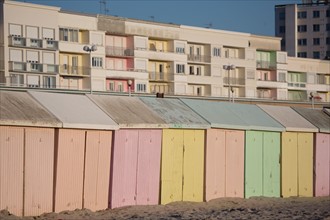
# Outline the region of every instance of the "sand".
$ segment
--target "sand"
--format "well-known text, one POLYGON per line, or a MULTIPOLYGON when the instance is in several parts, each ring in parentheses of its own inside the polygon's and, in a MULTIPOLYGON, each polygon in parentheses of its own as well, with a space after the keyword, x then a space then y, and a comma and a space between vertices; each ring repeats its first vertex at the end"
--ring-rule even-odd
POLYGON ((64 211, 60 213, 49 213, 34 217, 28 217, 20 218, 12 215, 3 209, 0 213, 0 219, 43 219, 47 220, 52 219, 137 219, 326 219, 330 220, 330 197, 299 198, 295 197, 289 198, 272 198, 257 197, 249 199, 229 198, 216 199, 209 202, 198 203, 192 202, 176 202, 165 205, 143 206, 133 206, 92 212, 86 209, 71 211, 64 211))

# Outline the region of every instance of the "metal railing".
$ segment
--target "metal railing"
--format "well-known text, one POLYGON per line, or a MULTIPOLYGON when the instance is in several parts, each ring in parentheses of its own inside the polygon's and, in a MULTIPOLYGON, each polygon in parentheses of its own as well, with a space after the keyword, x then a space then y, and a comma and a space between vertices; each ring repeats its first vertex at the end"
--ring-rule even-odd
POLYGON ((211 59, 210 60, 210 56, 200 55, 192 54, 188 54, 188 61, 201 62, 205 62, 209 63, 211 59))
POLYGON ((263 61, 257 60, 256 63, 256 68, 261 69, 274 69, 276 68, 274 64, 269 61, 263 61))
POLYGON ((49 73, 59 73, 59 66, 55 64, 46 64, 31 62, 25 62, 13 61, 9 61, 9 69, 10 71, 19 72, 30 72, 49 73))
POLYGON ((149 80, 154 81, 161 81, 166 82, 173 81, 174 78, 173 73, 156 72, 149 72, 149 80))
POLYGON ((301 88, 305 88, 306 87, 306 83, 304 82, 288 82, 288 86, 291 87, 301 88))
POLYGON ((230 85, 245 85, 245 79, 243 78, 227 77, 224 77, 223 79, 223 83, 227 85, 229 85, 230 82, 230 85))
POLYGON ((48 49, 53 50, 57 50, 58 48, 58 41, 50 39, 45 39, 27 38, 19 36, 9 36, 9 38, 8 45, 11 46, 23 47, 36 48, 48 49))
POLYGON ((106 47, 106 55, 109 56, 134 56, 134 51, 131 49, 123 47, 107 46, 106 47))
POLYGON ((86 67, 78 66, 64 65, 60 65, 60 74, 64 74, 78 76, 86 76, 90 75, 90 68, 86 67))

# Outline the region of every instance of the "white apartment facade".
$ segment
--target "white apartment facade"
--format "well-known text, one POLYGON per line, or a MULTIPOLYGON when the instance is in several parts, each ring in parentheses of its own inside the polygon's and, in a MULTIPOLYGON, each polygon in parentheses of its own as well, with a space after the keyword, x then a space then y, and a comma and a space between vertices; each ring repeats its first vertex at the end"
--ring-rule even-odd
POLYGON ((330 102, 330 65, 328 61, 294 58, 288 57, 286 52, 281 51, 281 39, 276 37, 259 36, 250 34, 154 22, 100 15, 88 15, 61 11, 59 8, 5 0, 1 7, 3 14, 1 25, 2 32, 0 58, 1 62, 0 79, 1 85, 12 86, 39 87, 54 89, 66 89, 103 91, 123 93, 163 93, 173 95, 181 95, 215 97, 227 97, 229 93, 236 98, 251 98, 307 101, 311 92, 320 96, 320 101, 330 102), (96 51, 84 51, 82 47, 94 45, 98 47, 96 51), (224 70, 223 65, 235 65, 233 70, 224 70))
POLYGON ((330 60, 330 4, 326 1, 319 1, 307 0, 300 4, 278 5, 275 8, 275 35, 282 38, 281 46, 283 51, 287 51, 289 56, 318 59, 325 59, 330 60))

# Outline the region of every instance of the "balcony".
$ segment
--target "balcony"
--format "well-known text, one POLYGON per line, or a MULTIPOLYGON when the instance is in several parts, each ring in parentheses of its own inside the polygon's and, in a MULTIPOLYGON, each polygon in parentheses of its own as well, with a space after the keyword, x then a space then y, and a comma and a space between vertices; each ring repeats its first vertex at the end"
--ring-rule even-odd
POLYGON ((117 78, 131 78, 133 77, 135 79, 144 80, 148 81, 149 77, 148 75, 149 75, 147 71, 142 69, 138 69, 129 68, 125 69, 107 69, 106 73, 106 77, 117 78))
POLYGON ((269 80, 261 80, 259 79, 256 83, 257 87, 268 88, 287 88, 287 83, 285 82, 269 80))
POLYGON ((203 63, 210 63, 211 58, 210 56, 200 55, 192 54, 188 54, 188 58, 187 56, 188 61, 198 62, 203 63))
POLYGON ((256 68, 259 69, 276 69, 276 67, 269 61, 263 61, 257 60, 256 63, 256 68))
POLYGON ((10 46, 21 47, 34 48, 52 50, 57 50, 58 48, 58 41, 57 41, 50 39, 44 39, 28 38, 17 36, 9 36, 9 38, 8 45, 10 46))
POLYGON ((65 65, 60 65, 60 74, 62 75, 79 76, 85 76, 85 77, 90 75, 90 68, 86 67, 78 66, 73 66, 67 65, 63 64, 65 65))
POLYGON ((106 46, 106 56, 119 56, 121 57, 134 56, 134 50, 123 47, 106 46))
POLYGON ((230 82, 230 85, 237 86, 244 86, 245 84, 245 79, 243 78, 227 77, 225 77, 223 78, 223 82, 225 85, 229 85, 230 82))
POLYGON ((43 64, 35 62, 25 62, 9 61, 9 71, 16 72, 25 72, 44 73, 49 73, 58 74, 59 69, 58 65, 54 64, 43 64))
POLYGON ((288 82, 288 87, 297 88, 301 88, 305 89, 306 87, 306 82, 288 82))
POLYGON ((167 82, 173 81, 174 75, 173 77, 173 73, 156 72, 149 72, 149 79, 150 81, 167 82))

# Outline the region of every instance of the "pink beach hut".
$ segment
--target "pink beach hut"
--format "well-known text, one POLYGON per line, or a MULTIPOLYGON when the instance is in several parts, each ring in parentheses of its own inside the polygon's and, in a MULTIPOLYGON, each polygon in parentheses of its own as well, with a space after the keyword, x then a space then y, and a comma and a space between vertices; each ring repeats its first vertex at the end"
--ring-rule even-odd
POLYGON ((89 95, 89 98, 95 103, 119 125, 120 129, 114 132, 113 147, 112 164, 111 181, 109 199, 109 207, 114 208, 132 205, 155 205, 159 203, 160 167, 161 151, 162 129, 167 125, 164 121, 137 98, 133 97, 128 97, 101 95, 89 95))
POLYGON ((55 128, 59 128, 63 126, 59 120, 36 101, 27 92, 7 91, 2 90, 0 93, 0 187, 0 210, 5 209, 11 213, 18 216, 34 216, 53 211, 53 188, 54 150, 55 128))
POLYGON ((94 211, 108 208, 108 202, 110 171, 110 167, 112 136, 113 130, 117 129, 118 125, 86 96, 81 94, 48 93, 44 92, 29 92, 34 98, 45 107, 63 123, 63 128, 55 130, 55 141, 54 198, 53 211, 56 212, 86 208, 94 211))

